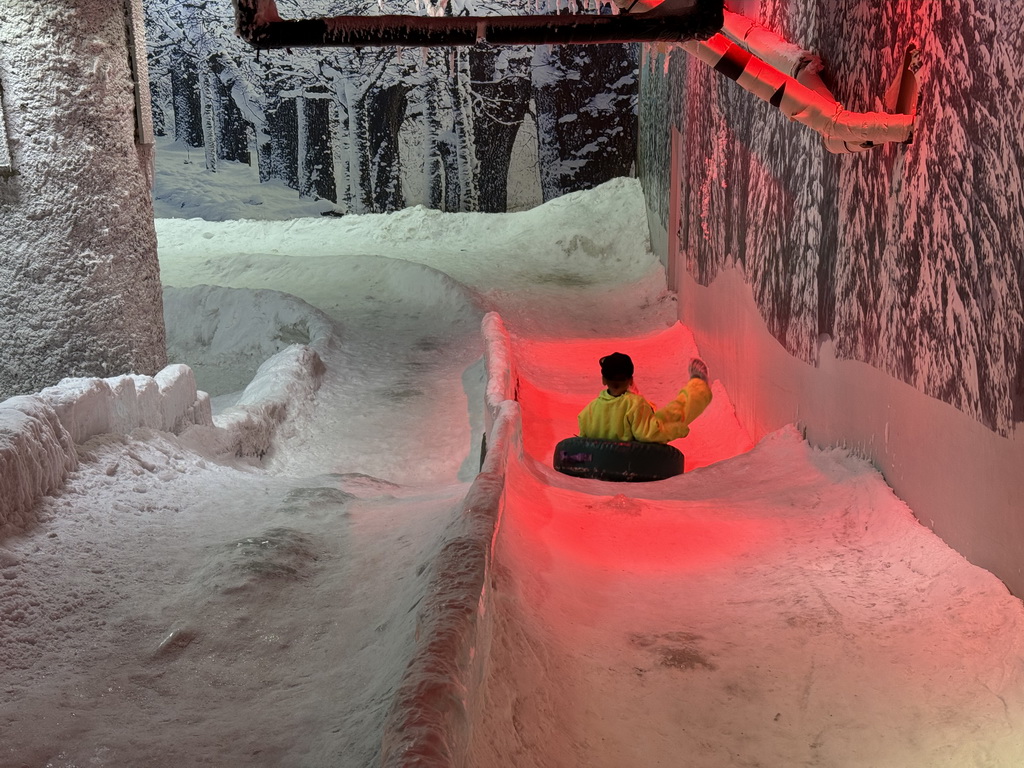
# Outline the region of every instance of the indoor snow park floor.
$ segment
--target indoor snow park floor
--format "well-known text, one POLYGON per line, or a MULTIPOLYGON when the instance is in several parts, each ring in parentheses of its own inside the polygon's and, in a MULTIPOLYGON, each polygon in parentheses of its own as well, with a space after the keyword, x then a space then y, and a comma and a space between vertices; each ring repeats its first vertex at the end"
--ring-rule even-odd
POLYGON ((793 426, 751 443, 717 381, 714 401, 683 441, 687 472, 657 483, 619 484, 561 476, 549 466, 555 442, 574 433, 576 412, 601 389, 595 361, 613 350, 633 355, 640 390, 659 405, 673 396, 696 349, 690 332, 678 324, 661 267, 647 249, 642 196, 635 181, 620 180, 516 215, 449 215, 418 209, 382 216, 231 222, 158 219, 169 340, 175 361, 189 361, 221 412, 262 397, 256 382, 239 392, 261 361, 297 339, 317 350, 326 369, 318 389, 294 385, 272 452, 259 461, 222 456, 202 430, 95 438, 80 448, 80 465, 60 492, 41 501, 29 524, 0 537, 0 650, 4 687, 0 768, 243 766, 294 768, 368 768, 380 764, 385 715, 417 643, 416 617, 438 553, 460 524, 458 511, 479 463, 484 384, 480 322, 485 311, 498 311, 509 331, 522 415, 521 449, 508 457, 505 503, 494 543, 491 638, 464 766, 471 768, 795 768, 1018 768, 1024 761, 1024 610, 996 578, 969 564, 919 524, 869 465, 843 451, 811 449, 793 426))

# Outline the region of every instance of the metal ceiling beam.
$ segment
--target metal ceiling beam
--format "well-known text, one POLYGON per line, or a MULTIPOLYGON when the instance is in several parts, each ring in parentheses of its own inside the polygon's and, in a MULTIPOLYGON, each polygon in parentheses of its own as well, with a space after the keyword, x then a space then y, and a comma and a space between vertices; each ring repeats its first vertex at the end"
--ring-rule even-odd
MULTIPOLYGON (((679 9, 660 8, 641 14, 594 15, 570 14, 522 16, 446 16, 440 17, 405 15, 341 16, 286 20, 279 16, 274 0, 234 0, 237 34, 257 49, 312 47, 418 46, 427 47, 465 46, 483 42, 495 45, 573 44, 644 42, 676 42, 707 39, 722 28, 724 0, 697 0, 679 9)), ((672 0, 665 0, 664 6, 678 5, 672 0)))

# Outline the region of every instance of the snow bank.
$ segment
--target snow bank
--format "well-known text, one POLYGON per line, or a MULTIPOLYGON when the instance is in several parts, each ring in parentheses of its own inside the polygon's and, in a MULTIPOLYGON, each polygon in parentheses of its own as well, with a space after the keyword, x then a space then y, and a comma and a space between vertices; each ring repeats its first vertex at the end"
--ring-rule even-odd
POLYGON ((484 316, 481 324, 485 345, 485 361, 487 372, 487 380, 485 390, 485 403, 487 415, 487 430, 491 429, 497 416, 502 402, 506 400, 515 399, 515 378, 512 366, 512 359, 510 337, 502 319, 497 312, 490 312, 484 316))
MULTIPOLYGON (((208 393, 197 390, 193 371, 185 364, 169 365, 153 377, 132 374, 108 378, 69 378, 34 395, 14 397, 0 403, 0 525, 24 523, 24 516, 40 496, 57 491, 77 465, 76 447, 101 433, 127 434, 140 427, 178 434, 183 442, 204 453, 215 456, 263 457, 270 449, 274 433, 296 403, 306 402, 319 387, 325 368, 318 353, 309 346, 293 343, 264 362, 235 405, 213 418, 208 393)), ((313 340, 324 340, 329 334, 329 321, 324 317, 322 327, 312 320, 306 328, 313 340)))
POLYGON ((490 578, 493 543, 505 496, 505 469, 508 453, 521 443, 521 418, 517 402, 504 401, 489 438, 492 446, 484 465, 463 502, 461 512, 462 535, 449 541, 438 555, 436 570, 418 620, 419 648, 407 668, 393 702, 383 733, 381 766, 388 768, 410 767, 433 768, 462 765, 469 746, 470 723, 482 704, 478 698, 486 670, 491 635, 490 578))
POLYGON ((318 353, 309 346, 294 343, 264 362, 236 404, 214 417, 212 426, 199 425, 183 435, 183 440, 194 449, 207 454, 262 458, 270 451, 274 434, 291 412, 292 405, 308 402, 319 388, 326 368, 318 353))
MULTIPOLYGON (((193 371, 185 364, 169 365, 153 377, 132 374, 108 378, 69 378, 34 395, 14 397, 0 403, 0 525, 24 523, 24 516, 40 496, 57 491, 77 465, 76 447, 95 436, 108 433, 127 434, 140 427, 178 434, 184 442, 208 455, 263 456, 269 451, 274 433, 288 415, 292 404, 307 401, 319 387, 325 368, 318 353, 309 346, 294 343, 264 362, 236 404, 214 419, 208 394, 197 390, 193 371)), ((326 338, 328 329, 311 322, 308 333, 316 339, 326 338)))
POLYGON ((320 355, 336 344, 337 328, 332 319, 312 305, 291 294, 275 290, 200 285, 184 288, 164 286, 164 305, 170 358, 187 362, 205 389, 217 398, 218 413, 208 424, 200 425, 183 436, 183 440, 199 452, 212 456, 263 457, 270 451, 276 430, 300 404, 309 402, 319 388, 326 368, 320 355))
POLYGON ((262 363, 291 344, 307 344, 320 351, 332 343, 335 333, 334 324, 325 314, 301 299, 281 291, 244 289, 207 285, 185 288, 166 286, 164 290, 164 316, 167 329, 168 355, 171 360, 187 363, 195 372, 197 385, 214 397, 243 390, 262 363))
MULTIPOLYGON (((531 210, 515 213, 448 213, 419 206, 385 214, 337 217, 310 216, 282 221, 207 221, 195 219, 157 218, 156 223, 160 246, 161 278, 167 284, 184 285, 202 281, 223 283, 224 278, 237 274, 230 261, 245 253, 264 259, 273 254, 301 254, 302 263, 319 268, 321 258, 336 259, 341 256, 379 256, 436 267, 458 282, 478 290, 531 291, 541 286, 564 297, 566 288, 617 287, 643 278, 661 262, 650 249, 644 196, 638 179, 618 178, 587 191, 561 196, 531 210)), ((559 311, 559 318, 571 319, 571 313, 559 311)), ((299 296, 300 291, 282 288, 299 296)))
POLYGON ((0 525, 11 523, 21 524, 25 513, 39 497, 58 488, 76 464, 74 448, 67 430, 63 427, 52 408, 39 398, 32 396, 22 396, 9 399, 0 404, 0 525))
POLYGON ((493 544, 505 496, 505 471, 510 451, 522 451, 522 420, 518 402, 501 396, 513 393, 509 336, 499 315, 491 312, 482 321, 487 369, 486 410, 493 423, 487 438, 489 447, 483 465, 462 504, 457 536, 446 543, 436 560, 436 569, 417 623, 418 650, 405 671, 385 724, 380 765, 386 768, 409 766, 428 768, 462 765, 469 746, 470 722, 481 704, 478 700, 486 670, 491 635, 490 580, 493 544))
POLYGON ((139 427, 146 427, 177 434, 190 425, 212 423, 208 396, 197 391, 193 373, 187 365, 175 364, 166 367, 154 377, 133 374, 107 378, 71 378, 62 380, 58 385, 42 390, 38 396, 54 409, 60 421, 68 431, 74 444, 81 444, 96 435, 108 433, 126 434, 139 427))
POLYGON ((209 400, 205 393, 197 392, 192 371, 185 365, 170 365, 155 376, 126 375, 109 378, 69 378, 34 395, 14 397, 0 403, 0 524, 19 523, 38 498, 59 489, 69 472, 77 467, 76 446, 99 434, 110 433, 126 434, 141 426, 177 434, 192 425, 213 425, 209 400))

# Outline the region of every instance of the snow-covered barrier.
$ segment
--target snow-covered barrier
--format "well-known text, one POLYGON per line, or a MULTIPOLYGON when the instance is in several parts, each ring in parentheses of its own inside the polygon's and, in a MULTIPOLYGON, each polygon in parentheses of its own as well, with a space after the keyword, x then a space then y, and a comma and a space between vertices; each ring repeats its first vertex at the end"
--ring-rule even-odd
POLYGON ((337 333, 334 324, 326 314, 295 296, 274 290, 199 285, 188 287, 164 286, 164 311, 169 359, 186 363, 194 370, 198 384, 214 398, 243 390, 255 375, 260 365, 293 344, 305 344, 320 352, 331 346, 337 333))
POLYGON ((109 433, 127 434, 139 426, 175 433, 195 424, 213 424, 209 400, 205 393, 197 392, 194 376, 189 366, 176 364, 167 366, 153 377, 132 374, 108 378, 70 378, 62 380, 58 385, 44 389, 37 396, 54 409, 60 422, 69 432, 73 443, 82 444, 95 435, 109 433))
POLYGON ((309 400, 319 388, 326 368, 318 353, 306 345, 293 344, 271 357, 261 365, 235 405, 218 414, 209 426, 198 426, 186 432, 183 439, 198 449, 216 455, 229 455, 261 458, 270 450, 275 432, 288 416, 290 405, 309 400))
POLYGON ((24 515, 38 498, 57 489, 76 464, 75 450, 69 434, 51 408, 37 396, 19 396, 0 403, 0 524, 22 524, 24 515))
POLYGON ((0 524, 18 523, 39 497, 57 490, 77 464, 75 445, 103 433, 128 433, 141 426, 176 433, 195 425, 213 425, 210 404, 205 393, 197 392, 192 371, 185 365, 170 365, 154 376, 126 375, 108 378, 69 378, 34 395, 17 396, 0 403, 0 524))
POLYGON ((470 730, 489 655, 492 610, 488 588, 495 535, 505 496, 505 470, 509 453, 521 445, 521 419, 518 402, 503 401, 489 436, 490 449, 479 473, 462 504, 463 534, 446 543, 439 555, 436 570, 417 623, 418 650, 407 667, 386 721, 382 742, 381 768, 452 768, 463 765, 469 742, 470 730))
POLYGON ((489 312, 482 318, 481 327, 485 345, 485 360, 487 375, 485 392, 486 428, 490 432, 502 402, 516 399, 516 378, 512 358, 510 337, 502 319, 497 312, 489 312))
POLYGON ((506 462, 511 451, 521 451, 521 415, 518 403, 510 397, 515 393, 509 336, 499 315, 490 312, 482 321, 488 377, 485 393, 488 424, 487 451, 480 471, 462 503, 460 535, 447 542, 441 552, 417 624, 418 649, 405 672, 386 721, 382 739, 381 768, 452 768, 463 765, 469 744, 470 729, 488 660, 491 634, 490 575, 494 541, 504 502, 506 462))

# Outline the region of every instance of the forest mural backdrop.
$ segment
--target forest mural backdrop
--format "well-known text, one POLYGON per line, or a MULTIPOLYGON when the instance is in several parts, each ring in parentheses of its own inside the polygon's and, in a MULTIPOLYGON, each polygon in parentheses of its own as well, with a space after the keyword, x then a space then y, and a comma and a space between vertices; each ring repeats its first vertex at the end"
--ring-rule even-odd
POLYGON ((826 80, 839 101, 852 111, 886 110, 883 98, 912 42, 923 52, 916 137, 911 145, 891 145, 852 155, 829 155, 817 134, 793 122, 678 48, 645 51, 640 98, 640 174, 653 213, 668 227, 670 138, 673 125, 682 136, 679 243, 691 275, 707 286, 723 266, 735 264, 743 271, 771 333, 794 355, 814 363, 821 335, 832 337, 839 357, 866 362, 967 413, 1000 434, 1009 435, 1024 417, 1024 204, 1024 133, 1018 113, 1024 97, 1019 61, 1024 45, 1024 7, 1015 0, 893 0, 761 0, 750 14, 788 40, 823 56, 826 80))
MULTIPOLYGON (((201 150, 210 173, 225 161, 257 165, 260 181, 282 180, 305 198, 334 200, 340 212, 384 212, 418 204, 448 211, 502 211, 533 204, 633 173, 636 151, 637 45, 546 46, 433 48, 300 49, 256 52, 235 36, 232 0, 147 0, 145 7, 155 133, 201 150), (508 199, 509 189, 521 191, 508 199)), ((278 8, 285 19, 338 14, 400 13, 488 15, 569 11, 531 0, 444 2, 344 2, 279 0, 278 8)), ((574 12, 611 13, 611 4, 574 3, 574 12)))

